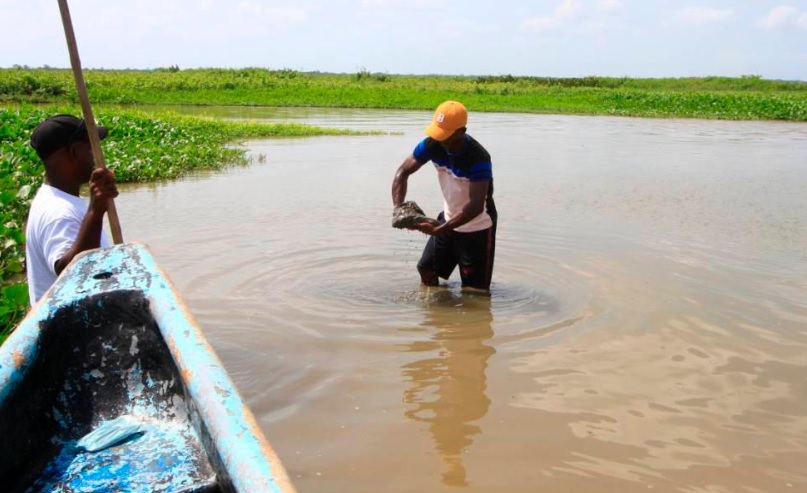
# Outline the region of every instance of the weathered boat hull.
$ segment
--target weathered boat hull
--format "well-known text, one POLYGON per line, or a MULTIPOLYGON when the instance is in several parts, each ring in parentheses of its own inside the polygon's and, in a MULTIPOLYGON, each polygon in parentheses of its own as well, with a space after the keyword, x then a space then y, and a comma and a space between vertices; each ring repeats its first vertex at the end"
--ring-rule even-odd
POLYGON ((75 260, 0 349, 0 482, 4 491, 73 493, 78 491, 279 493, 294 491, 282 466, 218 360, 172 286, 145 246, 130 244, 89 252, 75 260), (121 416, 132 416, 142 424, 140 432, 111 447, 92 453, 80 449, 76 443, 100 424, 121 416))

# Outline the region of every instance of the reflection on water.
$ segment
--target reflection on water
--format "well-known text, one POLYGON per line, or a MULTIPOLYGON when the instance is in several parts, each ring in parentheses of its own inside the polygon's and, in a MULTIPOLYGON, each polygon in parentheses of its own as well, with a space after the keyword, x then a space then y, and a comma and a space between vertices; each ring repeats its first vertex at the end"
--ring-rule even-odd
POLYGON ((430 339, 414 341, 401 346, 401 350, 410 353, 425 353, 424 358, 401 366, 402 374, 408 385, 402 401, 407 405, 405 416, 419 422, 427 423, 438 454, 444 464, 443 483, 448 486, 468 486, 463 456, 473 443, 473 437, 482 431, 477 423, 486 415, 491 401, 486 394, 487 382, 485 373, 489 359, 496 350, 485 342, 493 336, 492 323, 491 300, 490 296, 467 294, 456 297, 446 288, 422 288, 431 295, 424 305, 425 318, 421 325, 426 329, 430 339), (436 289, 441 296, 430 294, 436 289))

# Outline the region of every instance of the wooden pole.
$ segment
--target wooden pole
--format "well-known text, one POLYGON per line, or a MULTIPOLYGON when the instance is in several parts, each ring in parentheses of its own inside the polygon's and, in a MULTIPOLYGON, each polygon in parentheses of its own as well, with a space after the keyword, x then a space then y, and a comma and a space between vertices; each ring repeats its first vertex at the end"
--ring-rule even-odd
MULTIPOLYGON (((68 6, 66 0, 58 0, 74 77, 91 146, 96 166, 105 169, 106 166, 95 121, 89 99, 84 79, 75 36, 68 6)), ((123 243, 122 231, 113 199, 109 199, 107 214, 114 243, 119 244, 123 243)))

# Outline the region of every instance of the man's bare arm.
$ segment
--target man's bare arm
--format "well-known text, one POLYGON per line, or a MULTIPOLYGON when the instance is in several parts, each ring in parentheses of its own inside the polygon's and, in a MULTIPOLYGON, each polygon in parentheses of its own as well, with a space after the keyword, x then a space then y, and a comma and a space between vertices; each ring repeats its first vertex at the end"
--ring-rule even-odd
POLYGON ((100 247, 103 222, 103 217, 107 212, 109 200, 118 196, 114 174, 109 170, 100 168, 94 170, 89 183, 90 203, 86 214, 80 226, 78 234, 71 248, 54 263, 55 274, 59 275, 69 264, 75 256, 84 251, 100 247))
POLYGON ((407 192, 407 185, 409 176, 419 170, 424 163, 418 162, 413 155, 410 154, 397 169, 392 185, 392 195, 393 205, 396 207, 400 205, 404 202, 407 192))
POLYGON ((490 180, 476 181, 470 183, 470 202, 463 208, 461 212, 453 217, 448 221, 436 227, 427 223, 421 223, 419 230, 427 234, 434 235, 439 235, 453 230, 472 220, 484 211, 490 180))

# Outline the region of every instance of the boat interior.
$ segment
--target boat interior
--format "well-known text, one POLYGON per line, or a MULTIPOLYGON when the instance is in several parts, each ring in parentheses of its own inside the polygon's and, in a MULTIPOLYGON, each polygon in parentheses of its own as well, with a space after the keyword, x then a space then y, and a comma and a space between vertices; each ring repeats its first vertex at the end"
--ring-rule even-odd
POLYGON ((139 290, 116 290, 84 298, 59 308, 41 323, 33 360, 15 383, 0 411, 0 486, 12 493, 115 491, 160 493, 215 493, 232 491, 232 487, 208 433, 183 385, 183 380, 150 310, 148 300, 139 290), (140 424, 138 432, 115 438, 100 450, 89 452, 78 445, 81 439, 108 422, 124 415, 140 424))

